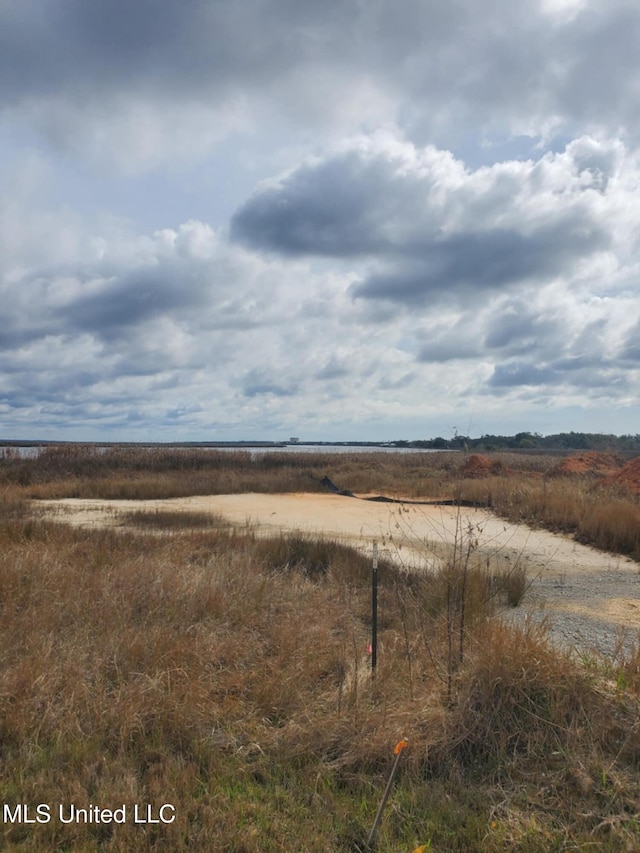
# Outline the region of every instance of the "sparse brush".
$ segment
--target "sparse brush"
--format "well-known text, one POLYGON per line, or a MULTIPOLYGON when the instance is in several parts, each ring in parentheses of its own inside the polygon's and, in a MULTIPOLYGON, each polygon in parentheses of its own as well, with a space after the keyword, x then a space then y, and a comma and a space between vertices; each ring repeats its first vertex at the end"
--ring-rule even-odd
MULTIPOLYGON (((639 848, 638 653, 616 661, 606 673, 587 669, 550 646, 542 628, 512 628, 489 617, 496 600, 517 600, 526 581, 526 565, 509 567, 469 549, 439 550, 432 573, 403 572, 381 562, 379 660, 374 680, 368 650, 371 617, 370 558, 341 544, 298 536, 264 539, 232 528, 181 526, 187 516, 156 515, 151 529, 173 529, 175 536, 151 536, 135 527, 104 530, 74 529, 29 518, 19 500, 31 489, 119 489, 125 481, 145 489, 228 483, 298 483, 320 473, 304 460, 273 460, 260 468, 244 457, 236 467, 222 459, 122 453, 113 479, 98 452, 83 462, 70 453, 50 459, 38 485, 33 469, 2 473, 7 491, 0 557, 0 789, 4 803, 175 804, 176 821, 163 827, 4 824, 3 850, 155 851, 166 850, 356 851, 367 837, 391 763, 394 744, 405 734, 410 743, 377 838, 380 853, 413 849, 420 844, 447 851, 602 849, 614 853, 639 848), (144 468, 153 459, 159 474, 144 468)), ((360 485, 374 485, 405 471, 407 487, 419 492, 447 474, 444 464, 407 457, 400 463, 380 461, 381 471, 359 469, 360 485)), ((545 492, 492 478, 491 489, 520 516, 545 508, 545 492)))
POLYGON ((144 529, 148 528, 164 530, 229 527, 228 523, 222 516, 212 513, 189 511, 155 509, 151 511, 138 510, 122 513, 119 518, 123 524, 144 529))
POLYGON ((25 458, 10 454, 0 458, 0 486, 11 491, 13 499, 71 497, 118 499, 161 499, 194 495, 257 492, 322 491, 321 480, 327 472, 339 487, 358 494, 377 493, 393 497, 436 499, 460 498, 485 505, 506 518, 573 534, 587 544, 636 557, 640 554, 640 507, 633 497, 595 490, 593 484, 574 479, 549 479, 544 476, 557 461, 555 456, 497 453, 491 455, 490 476, 464 479, 464 455, 455 452, 390 454, 379 453, 327 454, 276 452, 257 454, 193 448, 95 447, 69 445, 44 449, 37 457, 25 458))
POLYGON ((496 759, 521 753, 543 759, 554 750, 565 750, 576 732, 596 724, 602 699, 585 674, 566 656, 546 643, 543 627, 527 625, 523 628, 510 628, 499 622, 484 623, 474 642, 467 667, 460 678, 455 727, 457 732, 451 732, 452 740, 459 755, 466 761, 477 761, 479 756, 496 759))
MULTIPOLYGON (((371 558, 351 547, 334 540, 296 534, 283 534, 276 537, 259 540, 256 544, 256 554, 261 566, 270 571, 286 571, 298 570, 310 579, 320 579, 329 576, 336 582, 360 585, 370 583, 371 573, 371 558)), ((387 561, 381 561, 380 570, 387 583, 391 583, 398 569, 387 561)))
POLYGON ((526 568, 522 563, 518 562, 513 566, 494 575, 492 579, 492 585, 494 589, 504 600, 509 607, 516 607, 520 605, 527 590, 530 584, 526 568))
POLYGON ((606 550, 631 556, 637 559, 640 555, 640 505, 630 497, 624 498, 615 493, 603 492, 579 480, 532 480, 521 476, 504 478, 493 477, 472 481, 464 481, 459 489, 462 499, 487 503, 499 515, 511 521, 522 522, 556 531, 573 534, 579 541, 606 550))
POLYGON ((45 449, 35 458, 12 457, 0 458, 0 484, 21 486, 26 495, 39 498, 70 497, 88 497, 153 499, 188 495, 259 491, 266 492, 322 491, 321 480, 327 472, 343 488, 358 492, 378 491, 406 496, 432 496, 446 493, 446 478, 454 469, 455 453, 426 453, 389 454, 381 453, 326 454, 279 452, 253 454, 246 451, 223 451, 211 449, 122 447, 99 448, 69 445, 45 449))
POLYGON ((576 538, 582 541, 597 544, 600 548, 618 553, 631 555, 634 559, 640 560, 640 505, 618 499, 603 501, 594 498, 588 507, 578 525, 576 538))
MULTIPOLYGON (((306 851, 343 850, 366 837, 392 757, 393 744, 405 733, 412 744, 379 835, 380 852, 410 848, 417 837, 443 839, 452 831, 467 849, 493 849, 485 837, 493 808, 515 822, 518 808, 503 803, 525 789, 535 801, 541 769, 558 766, 550 754, 560 751, 571 767, 597 766, 600 753, 608 755, 607 774, 620 780, 636 746, 628 740, 620 759, 616 733, 605 723, 614 705, 575 666, 546 646, 543 637, 470 618, 465 661, 456 674, 452 701, 447 708, 433 658, 443 660, 447 643, 434 637, 428 655, 421 632, 429 579, 391 572, 381 590, 380 664, 373 685, 367 653, 370 589, 364 578, 366 558, 338 543, 313 546, 310 541, 261 540, 253 536, 188 530, 171 537, 150 537, 130 531, 74 530, 59 525, 35 528, 32 538, 10 540, 3 552, 3 581, 0 591, 0 732, 3 754, 0 782, 4 801, 100 803, 172 802, 178 811, 175 823, 146 834, 131 824, 119 827, 45 825, 34 830, 14 825, 4 827, 4 849, 109 849, 114 851, 168 849, 296 849, 303 837, 306 851), (440 779, 456 802, 455 818, 438 794, 440 779), (294 558, 297 569, 283 572, 277 564, 294 558), (490 787, 498 773, 501 787, 490 787)), ((575 841, 603 838, 587 820, 577 821, 573 775, 553 782, 566 806, 555 806, 559 824, 571 820, 575 841)), ((622 850, 622 830, 613 829, 606 849, 622 850)), ((530 838, 546 843, 550 839, 537 829, 530 838)), ((603 797, 597 814, 610 815, 603 797)))

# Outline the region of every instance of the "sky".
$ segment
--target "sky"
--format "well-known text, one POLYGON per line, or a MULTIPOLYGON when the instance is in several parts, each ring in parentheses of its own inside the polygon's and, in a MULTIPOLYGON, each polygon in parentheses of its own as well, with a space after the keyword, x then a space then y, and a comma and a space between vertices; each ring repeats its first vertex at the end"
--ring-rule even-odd
POLYGON ((150 0, 0 0, 0 438, 106 441, 378 440, 568 431, 637 434, 640 426, 640 3, 628 0, 150 0))

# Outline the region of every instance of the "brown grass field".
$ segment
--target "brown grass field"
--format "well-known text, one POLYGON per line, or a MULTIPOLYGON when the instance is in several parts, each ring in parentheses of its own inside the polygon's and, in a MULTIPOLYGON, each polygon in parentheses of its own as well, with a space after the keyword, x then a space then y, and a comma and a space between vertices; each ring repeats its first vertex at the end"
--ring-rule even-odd
POLYGON ((466 477, 462 454, 251 454, 182 450, 61 448, 31 459, 0 458, 0 782, 3 806, 0 849, 10 851, 318 851, 364 851, 400 737, 409 739, 377 836, 377 851, 500 851, 639 850, 640 846, 640 649, 603 659, 595 654, 578 662, 549 645, 543 627, 509 627, 493 618, 497 606, 517 606, 527 581, 520 571, 490 564, 462 541, 450 549, 437 572, 406 572, 386 562, 380 566, 378 669, 373 679, 368 648, 371 635, 370 559, 343 544, 294 534, 265 537, 217 518, 158 511, 144 519, 132 512, 119 529, 79 529, 39 518, 31 499, 74 497, 144 499, 241 492, 318 492, 323 475, 355 493, 481 500, 503 517, 570 533, 583 542, 637 558, 640 554, 640 509, 637 496, 617 485, 600 489, 597 477, 547 477, 558 458, 500 454, 487 476, 466 477), (61 822, 58 806, 126 810, 126 822, 61 822), (16 804, 49 806, 49 823, 11 821, 16 804), (157 814, 163 803, 173 806, 172 823, 134 823, 133 812, 157 814))

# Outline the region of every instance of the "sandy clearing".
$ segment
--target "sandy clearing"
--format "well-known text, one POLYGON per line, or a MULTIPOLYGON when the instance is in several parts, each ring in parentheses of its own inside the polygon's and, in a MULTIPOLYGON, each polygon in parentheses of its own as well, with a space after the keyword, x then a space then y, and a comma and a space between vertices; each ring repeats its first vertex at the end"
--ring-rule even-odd
POLYGON ((35 502, 47 516, 80 526, 113 526, 121 513, 140 509, 209 512, 219 514, 236 526, 248 526, 265 535, 286 531, 319 534, 369 550, 375 539, 380 543, 381 553, 413 569, 436 564, 445 546, 472 537, 480 553, 507 561, 524 560, 533 583, 522 604, 509 618, 544 620, 551 626, 551 636, 566 646, 595 647, 610 654, 621 639, 631 643, 640 629, 640 566, 634 561, 581 545, 569 537, 506 522, 484 509, 377 503, 331 494, 256 494, 250 493, 145 501, 71 499, 35 502))

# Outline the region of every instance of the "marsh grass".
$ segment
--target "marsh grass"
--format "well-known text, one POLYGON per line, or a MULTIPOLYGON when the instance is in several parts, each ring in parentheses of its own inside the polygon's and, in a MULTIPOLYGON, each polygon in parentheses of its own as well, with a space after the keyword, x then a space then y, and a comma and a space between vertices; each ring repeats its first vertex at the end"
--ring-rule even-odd
MULTIPOLYGON (((324 578, 330 574, 332 579, 351 584, 365 585, 370 583, 371 573, 371 557, 335 540, 293 533, 262 540, 256 543, 256 556, 260 564, 268 571, 283 572, 301 571, 306 577, 313 579, 324 578)), ((387 584, 397 577, 398 571, 390 561, 383 559, 380 563, 380 570, 387 584)))
POLYGON ((321 479, 327 474, 339 487, 360 494, 375 494, 416 499, 460 498, 483 504, 508 519, 574 535, 580 542, 640 559, 640 505, 637 498, 624 492, 600 489, 596 480, 581 478, 550 478, 546 476, 557 462, 557 455, 492 453, 493 469, 501 474, 472 479, 464 478, 465 453, 364 453, 326 454, 275 452, 253 455, 246 451, 233 452, 187 448, 114 447, 109 449, 70 445, 47 448, 35 459, 8 454, 0 458, 0 485, 6 506, 14 505, 19 514, 26 499, 72 497, 137 500, 245 492, 322 492, 321 479))
POLYGON ((465 499, 484 503, 506 519, 573 535, 578 541, 609 551, 640 559, 640 504, 637 498, 617 492, 600 490, 597 485, 580 479, 548 480, 532 477, 491 477, 480 480, 464 480, 460 485, 460 496, 465 499))
MULTIPOLYGON (((290 535, 266 539, 226 526, 181 526, 184 518, 158 513, 151 529, 172 534, 152 537, 136 526, 101 530, 76 529, 29 516, 22 502, 31 489, 45 488, 64 494, 71 481, 96 488, 116 483, 108 470, 87 474, 70 454, 66 463, 21 485, 6 473, 0 506, 0 792, 4 803, 175 804, 177 821, 160 827, 85 825, 3 825, 2 850, 158 851, 165 850, 283 851, 363 851, 398 740, 407 735, 410 744, 377 838, 380 853, 413 849, 421 843, 442 851, 634 850, 640 848, 639 652, 621 652, 616 659, 587 668, 551 646, 540 626, 510 627, 490 618, 497 600, 515 603, 526 578, 525 566, 486 565, 471 548, 437 552, 440 569, 421 576, 381 563, 379 659, 375 682, 371 679, 369 558, 340 544, 290 535), (465 601, 463 631, 460 610, 450 603, 465 601), (450 641, 464 638, 464 655, 450 641)), ((520 517, 544 503, 519 475, 503 493, 520 517)), ((306 464, 285 473, 271 460, 272 484, 321 473, 306 464)), ((399 466, 418 490, 447 473, 434 463, 419 483, 410 461, 399 466)), ((263 476, 248 466, 236 472, 221 461, 222 470, 248 483, 263 476)), ((378 472, 362 470, 360 483, 377 483, 378 472)), ((140 482, 157 482, 155 473, 139 468, 140 482)), ((501 478, 473 486, 503 488, 501 478)), ((578 521, 591 499, 585 491, 578 521)), ((197 476, 217 477, 204 467, 197 476)))
POLYGON ((615 662, 616 687, 550 647, 541 628, 513 629, 491 620, 491 584, 478 563, 468 569, 466 655, 456 668, 449 698, 441 675, 448 654, 446 572, 422 578, 381 563, 379 668, 373 684, 367 650, 370 634, 369 560, 338 542, 319 543, 297 536, 263 539, 230 528, 186 530, 175 516, 157 516, 172 536, 150 537, 135 529, 85 530, 13 517, 2 543, 0 600, 0 786, 3 802, 175 804, 176 823, 159 827, 81 825, 3 826, 3 850, 101 850, 350 851, 363 850, 398 739, 405 734, 411 742, 378 836, 378 851, 409 849, 430 841, 433 850, 549 850, 596 843, 601 850, 623 851, 640 841, 633 819, 639 804, 636 658, 615 662))
POLYGON ((176 530, 187 529, 217 528, 230 526, 223 517, 217 514, 205 512, 157 509, 151 511, 142 509, 121 513, 117 516, 119 523, 144 529, 176 530))
POLYGON ((319 482, 328 473, 340 486, 357 492, 378 491, 396 494, 399 487, 406 496, 432 495, 439 491, 447 472, 453 471, 459 459, 456 453, 429 454, 347 453, 330 456, 326 454, 273 452, 253 455, 246 451, 223 451, 195 449, 121 448, 95 448, 73 445, 45 449, 37 458, 0 457, 0 487, 13 487, 21 496, 34 498, 76 497, 122 499, 154 499, 190 495, 253 492, 325 491, 319 482))

